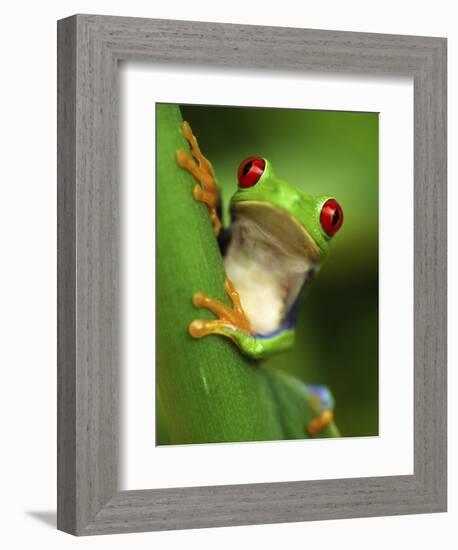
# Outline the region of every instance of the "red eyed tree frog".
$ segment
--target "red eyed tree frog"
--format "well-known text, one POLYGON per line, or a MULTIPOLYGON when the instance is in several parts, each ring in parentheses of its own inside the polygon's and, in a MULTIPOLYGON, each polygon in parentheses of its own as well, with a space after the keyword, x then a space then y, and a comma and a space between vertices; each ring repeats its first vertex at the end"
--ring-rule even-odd
MULTIPOLYGON (((238 188, 231 200, 230 207, 232 222, 230 228, 223 228, 219 216, 219 193, 213 168, 210 162, 202 153, 189 124, 185 121, 181 129, 190 146, 191 152, 179 148, 176 154, 178 164, 193 175, 197 181, 193 191, 194 199, 207 205, 214 231, 222 249, 226 274, 225 289, 232 303, 232 308, 202 292, 193 295, 193 304, 199 308, 205 308, 213 312, 217 318, 213 320, 194 320, 189 326, 189 334, 195 338, 216 334, 229 338, 250 358, 259 360, 271 354, 291 348, 294 342, 297 306, 305 288, 313 278, 328 252, 330 241, 343 225, 343 210, 333 197, 308 195, 276 177, 270 162, 263 157, 249 157, 240 164, 238 171, 238 188)), ((333 397, 325 386, 308 385, 307 389, 316 415, 306 428, 310 435, 317 435, 333 421, 333 397)))
POLYGON ((211 334, 218 334, 231 339, 249 358, 260 359, 274 353, 291 348, 294 340, 297 305, 303 290, 313 278, 328 252, 329 243, 343 224, 343 210, 333 197, 308 195, 276 177, 269 160, 259 157, 250 157, 242 162, 238 170, 238 189, 233 196, 230 204, 233 221, 229 229, 223 230, 218 214, 219 193, 212 165, 203 155, 188 123, 183 122, 183 132, 190 145, 192 155, 184 149, 177 150, 177 162, 197 179, 193 194, 195 200, 206 203, 216 236, 224 239, 224 261, 226 276, 225 289, 233 304, 232 308, 200 291, 192 297, 195 307, 210 309, 217 317, 214 321, 194 320, 188 328, 192 337, 199 338, 211 334))

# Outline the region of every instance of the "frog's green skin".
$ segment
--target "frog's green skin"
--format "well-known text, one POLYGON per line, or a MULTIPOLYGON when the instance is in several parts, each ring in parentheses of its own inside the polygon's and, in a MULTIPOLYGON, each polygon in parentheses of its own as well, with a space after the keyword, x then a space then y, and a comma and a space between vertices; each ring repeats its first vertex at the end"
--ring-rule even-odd
MULTIPOLYGON (((233 222, 242 219, 254 220, 257 225, 272 233, 276 241, 281 243, 295 254, 303 254, 310 263, 310 273, 304 275, 304 288, 310 278, 309 274, 316 273, 328 253, 331 237, 326 234, 320 223, 320 213, 323 205, 331 196, 310 196, 276 177, 269 161, 264 158, 265 164, 264 172, 254 187, 238 188, 231 200, 230 209, 233 222)), ((224 328, 222 334, 231 338, 248 357, 260 359, 277 352, 289 349, 293 346, 295 337, 295 309, 303 293, 301 289, 286 315, 285 320, 279 328, 266 334, 255 333, 249 334, 234 327, 224 328)), ((237 288, 237 282, 232 279, 226 257, 226 270, 237 288)))
POLYGON ((295 340, 295 327, 288 329, 281 329, 275 334, 270 335, 267 337, 262 337, 257 334, 253 335, 249 335, 239 329, 235 329, 231 334, 228 330, 227 335, 235 342, 243 353, 252 359, 259 360, 267 357, 272 354, 287 350, 292 348, 295 340))

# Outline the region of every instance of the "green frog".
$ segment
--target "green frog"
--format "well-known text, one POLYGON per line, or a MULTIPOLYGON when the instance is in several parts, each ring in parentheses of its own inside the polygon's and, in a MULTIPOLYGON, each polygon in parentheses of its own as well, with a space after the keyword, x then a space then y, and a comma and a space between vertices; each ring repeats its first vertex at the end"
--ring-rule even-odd
POLYGON ((291 348, 294 344, 297 308, 305 289, 316 274, 327 254, 331 240, 343 225, 343 210, 334 198, 326 195, 312 196, 277 178, 268 159, 260 157, 248 157, 238 167, 238 188, 231 200, 230 207, 232 221, 229 228, 223 229, 219 215, 219 192, 213 168, 209 160, 203 155, 188 123, 184 121, 182 129, 192 151, 177 150, 177 162, 198 180, 192 193, 195 199, 207 205, 215 234, 223 242, 224 262, 226 274, 225 289, 232 303, 232 308, 202 292, 195 293, 192 300, 196 307, 210 309, 217 318, 213 320, 194 320, 188 328, 192 337, 199 338, 212 334, 217 334, 231 339, 243 353, 253 359, 262 359, 271 354, 291 348))

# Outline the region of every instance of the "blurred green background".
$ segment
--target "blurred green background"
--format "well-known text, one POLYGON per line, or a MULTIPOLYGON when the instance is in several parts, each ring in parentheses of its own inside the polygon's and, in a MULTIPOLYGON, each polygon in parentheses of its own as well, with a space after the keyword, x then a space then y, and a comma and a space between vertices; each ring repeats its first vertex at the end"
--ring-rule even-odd
MULTIPOLYGON (((236 173, 240 162, 249 155, 269 158, 278 177, 310 194, 327 194, 335 196, 344 210, 344 225, 333 240, 329 255, 318 276, 311 286, 299 312, 296 343, 292 351, 280 354, 268 360, 268 366, 290 372, 307 383, 328 385, 336 399, 335 419, 342 436, 365 436, 378 434, 378 113, 373 113, 181 105, 182 115, 191 125, 203 152, 213 163, 225 206, 224 223, 229 223, 227 205, 237 186, 236 173)), ((163 423, 163 413, 158 410, 157 444, 167 443, 167 435, 163 423)))

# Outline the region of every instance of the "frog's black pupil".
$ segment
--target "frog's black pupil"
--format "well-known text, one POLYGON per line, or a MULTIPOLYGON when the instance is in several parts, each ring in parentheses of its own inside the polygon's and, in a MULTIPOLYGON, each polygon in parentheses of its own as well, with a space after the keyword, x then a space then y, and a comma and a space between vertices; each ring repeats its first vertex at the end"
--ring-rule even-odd
POLYGON ((246 163, 242 171, 244 176, 247 175, 251 168, 253 163, 251 160, 250 162, 246 163))
POLYGON ((338 223, 340 215, 338 209, 336 209, 333 214, 332 219, 332 225, 334 226, 338 223))

